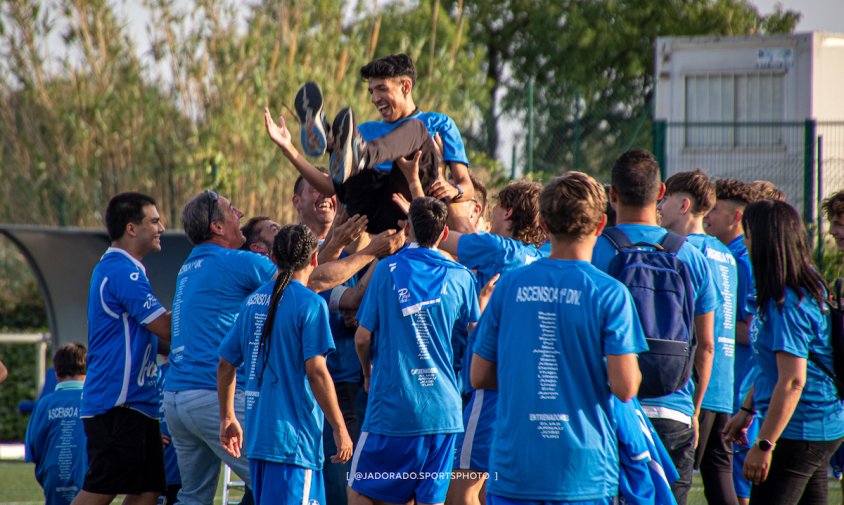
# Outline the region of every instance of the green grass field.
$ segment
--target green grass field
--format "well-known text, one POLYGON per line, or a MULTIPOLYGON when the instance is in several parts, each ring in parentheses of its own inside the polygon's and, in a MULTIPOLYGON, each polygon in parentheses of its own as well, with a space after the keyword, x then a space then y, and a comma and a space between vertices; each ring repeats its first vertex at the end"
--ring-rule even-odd
MULTIPOLYGON (((0 504, 9 505, 34 505, 43 504, 43 496, 34 476, 33 465, 20 462, 0 462, 0 504)), ((699 479, 696 474, 694 484, 687 505, 706 505, 699 479)), ((829 504, 838 505, 842 503, 842 494, 838 481, 830 480, 829 504)), ((221 503, 222 484, 220 485, 215 503, 221 503)))

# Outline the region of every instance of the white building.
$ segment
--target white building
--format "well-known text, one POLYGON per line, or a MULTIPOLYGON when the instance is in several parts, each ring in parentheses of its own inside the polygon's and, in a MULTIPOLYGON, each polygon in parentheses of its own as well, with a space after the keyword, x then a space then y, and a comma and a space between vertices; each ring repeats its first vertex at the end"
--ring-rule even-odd
POLYGON ((790 202, 809 216, 815 214, 817 194, 817 137, 822 136, 822 191, 824 196, 844 187, 844 34, 805 33, 790 35, 726 37, 665 37, 657 39, 655 74, 655 135, 659 136, 660 120, 665 122, 663 161, 667 175, 700 167, 712 176, 736 178, 749 181, 761 179, 771 181, 785 192, 790 202), (808 196, 812 204, 804 208, 808 196))

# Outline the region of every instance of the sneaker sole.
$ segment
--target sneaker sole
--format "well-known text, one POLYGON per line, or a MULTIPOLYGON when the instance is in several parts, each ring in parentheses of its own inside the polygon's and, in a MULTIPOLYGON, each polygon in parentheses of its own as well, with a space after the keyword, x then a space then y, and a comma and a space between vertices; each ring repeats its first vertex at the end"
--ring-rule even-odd
POLYGON ((354 158, 353 132, 355 127, 354 116, 352 109, 346 107, 337 115, 332 126, 332 131, 334 135, 334 149, 330 156, 329 168, 332 178, 337 185, 341 185, 350 177, 354 158))
POLYGON ((301 142, 306 155, 313 157, 319 157, 325 153, 327 144, 327 137, 323 121, 323 95, 317 83, 309 81, 300 88, 296 95, 294 105, 300 122, 301 142))

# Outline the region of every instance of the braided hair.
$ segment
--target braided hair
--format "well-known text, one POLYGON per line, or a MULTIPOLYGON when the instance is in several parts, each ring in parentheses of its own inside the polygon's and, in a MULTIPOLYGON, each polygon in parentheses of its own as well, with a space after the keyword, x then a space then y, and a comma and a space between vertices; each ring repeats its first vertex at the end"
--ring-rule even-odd
MULTIPOLYGON (((259 342, 259 350, 262 356, 262 362, 258 379, 258 385, 261 386, 264 372, 268 365, 270 349, 273 340, 269 338, 273 329, 276 312, 284 292, 292 277, 293 273, 306 267, 318 244, 317 238, 309 228, 301 224, 283 226, 275 237, 273 245, 273 256, 278 268, 278 273, 274 285, 268 314, 264 324, 259 342)), ((277 381, 279 376, 270 368, 277 381)))

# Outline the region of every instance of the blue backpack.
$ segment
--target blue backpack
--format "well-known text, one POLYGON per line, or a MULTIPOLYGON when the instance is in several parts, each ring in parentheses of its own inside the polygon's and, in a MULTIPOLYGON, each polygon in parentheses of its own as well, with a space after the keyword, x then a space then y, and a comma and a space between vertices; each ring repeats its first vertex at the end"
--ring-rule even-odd
POLYGON ((618 252, 609 265, 608 273, 627 286, 634 300, 647 342, 649 350, 639 354, 639 365, 642 375, 642 382, 638 392, 640 398, 650 398, 664 396, 675 392, 685 386, 691 375, 696 341, 694 333, 694 293, 688 266, 676 256, 686 239, 682 236, 669 232, 660 245, 641 242, 633 244, 622 230, 613 227, 604 230, 603 235, 618 252))

